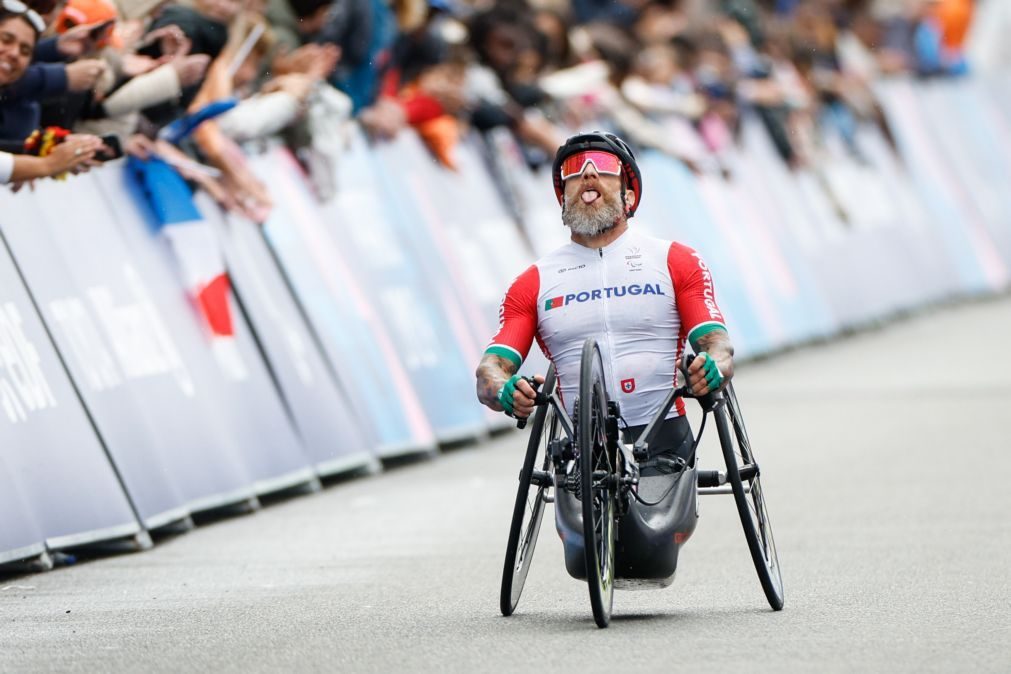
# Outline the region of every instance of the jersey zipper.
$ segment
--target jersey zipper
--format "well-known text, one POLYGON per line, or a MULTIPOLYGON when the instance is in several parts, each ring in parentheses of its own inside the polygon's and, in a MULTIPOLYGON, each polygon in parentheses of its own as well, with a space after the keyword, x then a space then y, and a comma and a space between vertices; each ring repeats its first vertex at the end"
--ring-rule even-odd
POLYGON ((608 281, 606 265, 603 248, 598 249, 601 267, 601 277, 602 283, 601 290, 602 294, 604 338, 607 345, 608 356, 604 359, 608 377, 608 383, 611 387, 608 393, 609 395, 618 390, 617 382, 613 379, 615 377, 613 364, 616 356, 609 326, 609 301, 606 290, 608 286, 608 281))

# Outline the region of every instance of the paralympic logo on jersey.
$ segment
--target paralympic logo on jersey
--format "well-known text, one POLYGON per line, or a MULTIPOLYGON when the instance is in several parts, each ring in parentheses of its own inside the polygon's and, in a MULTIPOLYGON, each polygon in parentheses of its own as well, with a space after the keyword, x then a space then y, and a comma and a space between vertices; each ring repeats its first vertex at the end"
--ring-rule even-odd
POLYGON ((624 286, 614 286, 568 294, 547 299, 544 304, 545 311, 565 306, 573 302, 580 303, 608 298, 618 298, 627 296, 654 295, 666 296, 659 284, 631 284, 624 286))

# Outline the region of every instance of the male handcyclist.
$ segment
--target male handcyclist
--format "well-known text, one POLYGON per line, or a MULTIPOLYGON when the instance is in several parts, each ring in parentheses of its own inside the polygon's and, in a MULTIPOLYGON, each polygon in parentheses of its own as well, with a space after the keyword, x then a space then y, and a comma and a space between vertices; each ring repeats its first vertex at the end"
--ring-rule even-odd
MULTIPOLYGON (((648 236, 628 226, 642 198, 642 179, 632 151, 622 140, 610 133, 592 132, 571 137, 558 150, 552 168, 553 185, 562 210, 562 221, 571 231, 571 242, 540 259, 513 282, 500 307, 500 329, 488 346, 476 372, 478 399, 488 407, 523 419, 534 411, 535 389, 517 373, 535 338, 555 368, 561 397, 570 416, 578 388, 582 346, 587 337, 595 338, 601 350, 609 399, 619 401, 626 443, 636 439, 676 382, 676 370, 687 342, 696 354, 688 370, 688 384, 696 396, 720 389, 733 374, 733 348, 714 294, 713 279, 701 256, 685 245, 648 236)), ((650 450, 649 460, 641 466, 642 476, 670 473, 691 460, 692 436, 680 398, 671 410, 650 450)))

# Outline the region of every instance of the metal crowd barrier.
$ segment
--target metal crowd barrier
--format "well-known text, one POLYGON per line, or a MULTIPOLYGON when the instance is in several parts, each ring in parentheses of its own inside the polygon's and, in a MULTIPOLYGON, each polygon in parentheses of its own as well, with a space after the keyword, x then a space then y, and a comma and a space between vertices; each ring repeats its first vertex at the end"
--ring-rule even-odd
MULTIPOLYGON (((565 237, 548 176, 532 174, 508 136, 469 140, 459 148, 458 173, 436 164, 415 135, 374 147, 355 129, 334 170, 340 190, 333 200, 321 205, 291 154, 278 146, 250 160, 272 192, 277 208, 262 227, 221 211, 203 195, 158 197, 163 182, 143 179, 123 162, 68 181, 39 182, 33 192, 0 194, 0 562, 46 561, 47 553, 116 540, 147 548, 150 530, 189 524, 191 515, 224 507, 256 508, 261 495, 294 488, 314 489, 320 477, 380 467, 382 458, 436 451, 441 444, 477 439, 509 423, 474 400, 472 371, 496 325, 498 301, 513 277, 565 237)), ((646 197, 633 226, 695 246, 708 261, 739 353, 751 357, 863 325, 927 304, 1006 290, 1011 266, 1011 123, 1009 82, 962 81, 932 83, 886 82, 877 91, 895 133, 898 156, 874 127, 863 127, 858 159, 827 138, 818 171, 787 169, 757 122, 744 124, 741 147, 725 159, 732 179, 693 175, 677 162, 647 151, 642 158, 646 197)))

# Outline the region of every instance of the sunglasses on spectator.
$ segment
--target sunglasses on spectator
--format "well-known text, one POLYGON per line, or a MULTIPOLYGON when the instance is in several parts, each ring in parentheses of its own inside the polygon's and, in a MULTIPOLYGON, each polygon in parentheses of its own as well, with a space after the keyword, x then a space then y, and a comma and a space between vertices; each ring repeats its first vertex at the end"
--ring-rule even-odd
POLYGON ((4 10, 12 14, 23 16, 33 27, 40 34, 44 32, 46 27, 45 23, 38 13, 19 0, 0 0, 4 10))
POLYGON ((616 155, 601 151, 584 151, 571 155, 564 160, 561 167, 561 180, 581 175, 585 170, 586 166, 592 164, 598 174, 621 175, 622 169, 621 161, 616 155))

